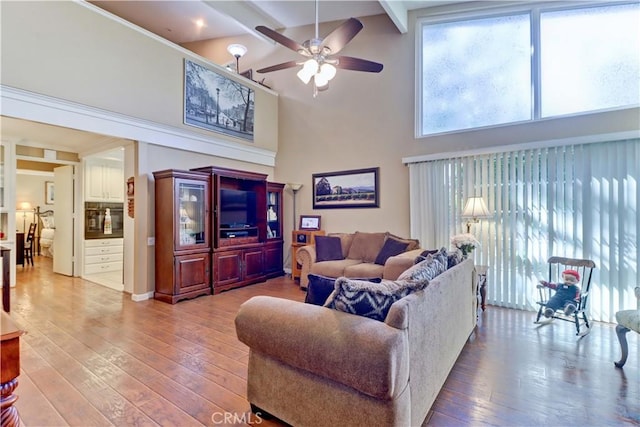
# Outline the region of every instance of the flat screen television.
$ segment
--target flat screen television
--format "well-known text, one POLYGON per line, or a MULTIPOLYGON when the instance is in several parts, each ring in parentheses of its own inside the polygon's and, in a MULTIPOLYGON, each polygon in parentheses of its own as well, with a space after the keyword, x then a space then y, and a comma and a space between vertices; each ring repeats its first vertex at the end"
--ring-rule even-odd
POLYGON ((221 228, 234 228, 253 227, 257 225, 256 220, 256 193, 252 191, 225 189, 220 189, 220 215, 219 219, 221 228))

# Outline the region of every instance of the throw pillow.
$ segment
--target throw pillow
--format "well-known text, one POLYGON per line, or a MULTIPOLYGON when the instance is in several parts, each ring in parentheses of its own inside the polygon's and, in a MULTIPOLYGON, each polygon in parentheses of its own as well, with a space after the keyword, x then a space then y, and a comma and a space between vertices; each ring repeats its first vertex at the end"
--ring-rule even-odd
POLYGON ((384 244, 384 241, 386 237, 385 233, 369 233, 356 231, 351 246, 347 255, 348 259, 362 260, 363 262, 372 263, 374 262, 378 253, 384 244))
POLYGON ((341 242, 339 237, 321 236, 315 236, 316 262, 335 260, 341 260, 343 259, 341 242))
POLYGON ((406 248, 407 252, 412 250, 417 249, 420 247, 419 240, 417 239, 407 239, 394 235, 391 233, 387 232, 387 237, 391 237, 397 240, 408 243, 408 247, 406 248))
POLYGON ((438 249, 435 249, 431 250, 426 250, 420 253, 421 254, 417 256, 414 261, 414 264, 418 264, 418 263, 423 261, 426 260, 427 255, 432 254, 434 254, 438 252, 438 249))
POLYGON ((438 275, 445 271, 446 271, 446 260, 444 264, 434 257, 435 254, 429 254, 425 260, 417 264, 406 270, 399 276, 397 280, 404 280, 422 282, 427 283, 438 275))
POLYGON ((445 267, 445 271, 448 265, 448 252, 446 248, 442 247, 437 253, 433 255, 435 259, 436 259, 445 267))
POLYGON ((353 241, 354 235, 353 233, 329 233, 328 236, 337 237, 339 237, 341 241, 342 248, 342 252, 343 256, 347 256, 345 255, 348 254, 353 241))
MULTIPOLYGON (((332 278, 314 274, 308 274, 309 284, 308 282, 307 293, 305 299, 305 303, 313 304, 322 306, 334 290, 336 278, 332 278)), ((353 280, 370 281, 368 282, 380 283, 382 279, 380 278, 362 278, 358 279, 351 279, 353 280)))
POLYGON ((375 264, 384 265, 389 257, 397 255, 403 253, 407 248, 409 244, 408 242, 403 242, 390 237, 388 237, 385 242, 383 246, 377 256, 375 260, 375 264))
POLYGON ((463 261, 462 254, 460 251, 449 252, 447 259, 448 258, 447 268, 451 268, 456 265, 463 261))
POLYGON ((323 306, 344 312, 362 316, 381 321, 384 321, 392 304, 396 301, 416 291, 424 289, 428 282, 396 281, 384 280, 380 283, 374 283, 349 279, 343 277, 336 279, 335 289, 323 306))

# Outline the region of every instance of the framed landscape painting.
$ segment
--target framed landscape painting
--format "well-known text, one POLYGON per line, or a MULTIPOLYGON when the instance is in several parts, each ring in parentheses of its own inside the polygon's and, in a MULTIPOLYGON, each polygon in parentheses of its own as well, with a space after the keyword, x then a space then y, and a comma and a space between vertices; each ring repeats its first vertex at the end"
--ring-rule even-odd
POLYGON ((345 171, 313 174, 313 209, 342 208, 364 208, 379 207, 379 168, 370 168, 345 171))
POLYGON ((190 125, 250 141, 254 141, 254 91, 248 87, 236 81, 217 73, 194 62, 185 59, 184 84, 184 123, 190 125))

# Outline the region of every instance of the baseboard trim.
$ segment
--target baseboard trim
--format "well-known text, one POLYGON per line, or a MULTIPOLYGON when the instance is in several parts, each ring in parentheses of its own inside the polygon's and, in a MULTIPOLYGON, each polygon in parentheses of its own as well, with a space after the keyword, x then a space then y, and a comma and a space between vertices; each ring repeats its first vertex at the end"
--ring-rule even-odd
POLYGON ((140 294, 136 294, 132 293, 131 296, 132 301, 137 302, 148 300, 153 298, 153 296, 154 292, 148 292, 146 293, 140 294))

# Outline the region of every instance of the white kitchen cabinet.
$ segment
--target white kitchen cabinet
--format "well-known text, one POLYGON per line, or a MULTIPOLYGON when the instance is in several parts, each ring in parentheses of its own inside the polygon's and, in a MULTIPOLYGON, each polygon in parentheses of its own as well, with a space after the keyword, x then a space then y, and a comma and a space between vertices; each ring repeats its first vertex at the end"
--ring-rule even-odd
POLYGON ((119 238, 114 238, 110 239, 97 239, 85 240, 84 268, 85 275, 91 275, 101 273, 117 271, 122 271, 123 267, 123 239, 119 238))
POLYGON ((115 160, 96 158, 87 158, 85 161, 85 201, 91 201, 124 202, 124 186, 125 188, 123 162, 115 160))

